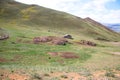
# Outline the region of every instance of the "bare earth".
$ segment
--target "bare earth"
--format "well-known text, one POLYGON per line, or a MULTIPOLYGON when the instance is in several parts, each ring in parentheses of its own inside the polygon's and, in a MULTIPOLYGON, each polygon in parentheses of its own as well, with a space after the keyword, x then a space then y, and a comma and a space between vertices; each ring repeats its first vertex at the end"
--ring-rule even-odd
POLYGON ((111 52, 111 54, 118 55, 120 55, 120 52, 111 52))
MULTIPOLYGON (((115 80, 113 79, 112 78, 111 76, 111 78, 106 76, 105 77, 106 72, 105 70, 101 71, 96 71, 91 73, 91 75, 87 76, 77 72, 55 72, 41 73, 37 73, 37 75, 34 75, 32 72, 28 74, 27 72, 24 72, 20 70, 21 71, 16 71, 12 72, 8 70, 4 70, 0 69, 0 73, 1 71, 0 76, 0 80, 47 80, 45 79, 50 80, 55 80, 52 78, 59 78, 56 80, 115 80)), ((120 71, 117 71, 113 70, 113 72, 116 78, 118 78, 118 80, 120 80, 120 71)))

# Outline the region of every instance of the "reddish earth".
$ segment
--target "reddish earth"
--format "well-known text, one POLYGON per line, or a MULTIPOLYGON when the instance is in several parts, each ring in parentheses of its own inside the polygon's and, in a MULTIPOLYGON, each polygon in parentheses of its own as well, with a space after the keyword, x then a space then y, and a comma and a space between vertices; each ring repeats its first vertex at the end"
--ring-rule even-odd
POLYGON ((4 62, 17 61, 21 59, 23 57, 20 55, 15 55, 12 59, 8 59, 1 57, 0 56, 0 61, 1 63, 4 62))
POLYGON ((0 57, 0 62, 7 62, 7 59, 3 58, 0 57))
POLYGON ((30 75, 29 77, 28 75, 16 72, 3 69, 0 69, 0 80, 29 80, 30 79, 30 75))
POLYGON ((13 73, 11 74, 8 75, 8 76, 10 80, 28 80, 29 78, 29 76, 21 74, 13 73))
POLYGON ((79 57, 76 53, 70 52, 49 52, 46 54, 50 54, 49 55, 54 57, 57 56, 64 57, 62 58, 68 59, 75 58, 79 58, 79 57))
POLYGON ((44 79, 47 77, 48 79, 47 80, 51 80, 53 79, 51 78, 55 78, 55 77, 59 79, 60 80, 120 80, 120 71, 118 71, 114 70, 113 72, 115 76, 116 77, 109 77, 105 76, 106 72, 105 70, 101 71, 95 71, 90 74, 92 75, 87 76, 78 72, 55 72, 41 73, 34 73, 32 70, 31 73, 24 72, 20 70, 16 71, 11 71, 3 69, 0 69, 0 80, 45 80, 47 79, 44 79))

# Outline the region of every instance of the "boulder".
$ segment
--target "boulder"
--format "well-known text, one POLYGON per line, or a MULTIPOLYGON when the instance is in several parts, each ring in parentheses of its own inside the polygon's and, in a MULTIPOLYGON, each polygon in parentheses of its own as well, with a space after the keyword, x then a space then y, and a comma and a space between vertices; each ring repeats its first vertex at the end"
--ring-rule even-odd
POLYGON ((9 38, 9 35, 0 35, 0 40, 4 40, 9 38))
POLYGON ((63 37, 69 39, 73 39, 71 35, 67 34, 63 37))

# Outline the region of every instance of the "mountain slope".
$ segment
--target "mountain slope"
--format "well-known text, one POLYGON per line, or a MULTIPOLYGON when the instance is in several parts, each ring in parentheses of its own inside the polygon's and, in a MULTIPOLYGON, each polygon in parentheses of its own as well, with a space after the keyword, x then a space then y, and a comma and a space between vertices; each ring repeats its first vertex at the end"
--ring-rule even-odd
POLYGON ((5 1, 0 1, 0 19, 1 23, 7 23, 2 25, 6 26, 5 25, 7 24, 12 26, 9 27, 12 27, 16 25, 18 26, 19 24, 19 27, 24 26, 34 27, 36 29, 41 28, 47 30, 45 31, 57 32, 62 33, 59 35, 67 34, 71 34, 77 36, 81 39, 81 38, 85 38, 90 39, 105 38, 109 40, 120 40, 120 36, 119 34, 112 31, 102 25, 96 25, 97 22, 93 23, 92 23, 89 21, 83 19, 79 17, 74 16, 67 13, 54 10, 50 9, 35 5, 28 5, 16 2, 13 0, 3 0, 5 1))

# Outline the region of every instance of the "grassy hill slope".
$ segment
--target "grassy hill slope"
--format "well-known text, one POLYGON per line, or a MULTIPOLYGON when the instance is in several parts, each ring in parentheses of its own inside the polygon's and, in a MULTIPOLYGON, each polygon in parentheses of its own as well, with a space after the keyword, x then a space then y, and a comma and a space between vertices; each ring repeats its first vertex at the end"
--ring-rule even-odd
MULTIPOLYGON (((112 77, 113 80, 117 80, 120 76, 119 74, 120 70, 120 51, 119 46, 120 48, 120 42, 112 42, 115 41, 120 41, 120 34, 112 31, 107 28, 99 23, 89 18, 83 19, 79 17, 63 12, 58 11, 34 5, 28 5, 16 2, 13 0, 0 0, 0 38, 5 36, 3 35, 9 35, 8 39, 0 40, 0 80, 17 80, 21 80, 24 78, 19 76, 23 75, 25 75, 31 78, 29 79, 24 79, 31 80, 35 80, 43 78, 43 80, 60 80, 64 78, 68 80, 75 78, 74 80, 78 80, 81 78, 77 79, 73 74, 74 73, 70 74, 74 77, 70 77, 69 73, 73 72, 78 74, 78 76, 82 77, 83 75, 86 79, 84 80, 88 80, 90 79, 94 80, 101 79, 108 79, 112 77), (67 45, 55 45, 48 42, 49 43, 43 43, 35 44, 33 43, 33 39, 34 37, 45 36, 55 36, 62 37, 66 34, 70 34, 75 39, 71 40, 67 39, 70 43, 65 44, 67 45), (58 56, 49 56, 51 55, 47 54, 51 52, 71 52, 77 55, 79 57, 77 58, 69 58, 69 59, 58 56), (81 40, 85 41, 84 40, 93 42, 97 44, 96 46, 92 46, 79 44, 81 40), (57 73, 60 72, 60 76, 55 77, 54 73, 55 74, 57 73), (97 76, 95 75, 94 71, 100 71, 97 76), (105 40, 109 40, 109 42, 107 41, 102 41, 97 39, 101 39, 105 40), (17 79, 17 73, 19 78, 21 78, 22 79, 17 79), (64 76, 61 72, 65 72, 64 76), (104 72, 105 73, 101 75, 101 71, 102 73, 104 72), (12 79, 11 78, 13 75, 12 79)), ((83 80, 84 78, 80 79, 83 80)))
POLYGON ((19 27, 23 26, 27 26, 34 27, 36 29, 40 28, 42 29, 46 29, 46 31, 50 31, 54 33, 62 33, 58 35, 71 34, 78 37, 78 38, 89 39, 106 38, 108 40, 113 40, 111 41, 120 40, 120 36, 119 34, 112 31, 108 29, 102 25, 96 25, 97 22, 93 23, 91 23, 82 19, 82 18, 72 15, 69 14, 64 12, 57 11, 50 9, 39 6, 33 5, 28 5, 16 2, 12 0, 4 0, 6 1, 1 1, 0 10, 0 20, 6 23, 12 24, 13 26, 15 25, 19 25, 19 27))

